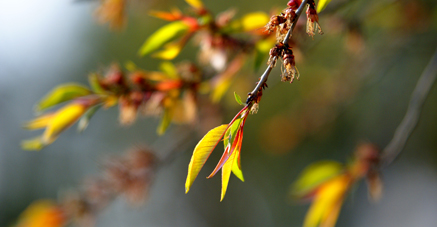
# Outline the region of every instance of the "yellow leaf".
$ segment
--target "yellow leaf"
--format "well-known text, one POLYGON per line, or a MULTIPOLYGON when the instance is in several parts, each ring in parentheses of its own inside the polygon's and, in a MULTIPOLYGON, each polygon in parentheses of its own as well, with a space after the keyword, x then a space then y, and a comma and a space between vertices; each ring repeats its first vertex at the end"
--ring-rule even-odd
POLYGON ((247 14, 242 18, 241 17, 241 22, 243 31, 251 31, 257 29, 262 28, 268 23, 270 19, 268 15, 266 13, 262 12, 255 12, 247 14))
POLYGON ((72 125, 84 114, 87 109, 87 107, 79 103, 73 103, 68 105, 57 111, 53 117, 50 121, 42 137, 43 144, 49 144, 53 142, 59 135, 63 131, 72 125))
POLYGON ((52 90, 36 105, 35 110, 37 111, 41 111, 61 103, 67 101, 71 100, 78 97, 85 96, 91 94, 90 90, 84 86, 77 84, 73 83, 70 83, 62 85, 56 87, 52 90))
POLYGON ((346 192, 349 188, 349 179, 347 175, 340 175, 324 183, 317 192, 313 202, 305 218, 303 227, 314 227, 318 226, 329 227, 333 227, 338 217, 341 206, 346 192))
POLYGON ((217 83, 211 94, 211 98, 214 103, 216 103, 220 101, 220 100, 228 89, 231 84, 231 80, 230 78, 226 78, 224 79, 220 78, 220 79, 217 83))
POLYGON ((330 0, 319 0, 317 8, 317 12, 319 13, 323 10, 324 10, 327 5, 332 1, 330 0))
POLYGON ((236 157, 238 152, 234 151, 225 163, 222 168, 222 182, 221 197, 220 201, 222 201, 226 193, 228 185, 231 172, 233 168, 234 163, 237 159, 236 157))
POLYGON ((323 183, 332 178, 338 175, 343 172, 344 168, 342 164, 334 161, 321 161, 312 164, 306 168, 304 170, 296 181, 293 185, 292 191, 292 195, 298 198, 304 197, 308 193, 323 183))
POLYGON ((181 50, 182 50, 183 44, 182 44, 179 42, 171 42, 173 43, 168 43, 168 44, 164 46, 164 50, 157 52, 152 55, 152 57, 159 58, 165 60, 171 60, 178 56, 181 50))
POLYGON ((24 124, 23 128, 30 130, 39 129, 47 127, 47 126, 52 118, 53 118, 53 113, 48 113, 50 114, 45 114, 31 121, 24 124))
POLYGON ((185 0, 189 5, 197 9, 203 9, 204 7, 203 2, 200 0, 185 0))
POLYGON ((184 22, 179 21, 175 21, 164 26, 159 29, 149 37, 141 47, 139 51, 140 56, 146 55, 160 48, 165 45, 165 44, 178 37, 185 33, 189 28, 184 22))
POLYGON ((185 191, 187 194, 189 190, 196 177, 211 153, 220 141, 228 125, 224 124, 215 128, 211 130, 199 141, 194 150, 188 168, 188 172, 186 181, 185 186, 185 191))
POLYGON ((42 143, 41 136, 38 137, 33 139, 27 140, 22 141, 21 144, 21 148, 24 150, 41 150, 45 145, 42 143))
POLYGON ((49 200, 40 200, 35 202, 34 202, 28 207, 26 209, 20 216, 17 222, 17 227, 58 227, 65 226, 66 222, 66 218, 63 213, 61 209, 53 202, 49 200))

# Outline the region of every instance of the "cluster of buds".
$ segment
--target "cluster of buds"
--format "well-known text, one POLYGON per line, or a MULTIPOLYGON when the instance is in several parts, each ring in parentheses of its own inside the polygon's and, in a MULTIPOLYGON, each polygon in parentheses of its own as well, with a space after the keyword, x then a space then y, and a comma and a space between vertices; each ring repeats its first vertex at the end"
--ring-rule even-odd
MULTIPOLYGON (((194 95, 201 80, 201 76, 197 67, 192 64, 187 63, 177 67, 171 66, 173 72, 148 72, 141 70, 135 70, 125 77, 117 65, 113 65, 106 75, 103 77, 96 76, 95 82, 101 89, 103 94, 111 94, 107 97, 112 97, 116 99, 114 104, 118 101, 120 112, 120 121, 123 125, 132 124, 136 120, 138 112, 148 115, 154 115, 159 114, 167 108, 173 108, 172 104, 178 103, 179 98, 184 97, 184 93, 188 92, 194 95)), ((190 98, 195 98, 191 94, 190 98)))
POLYGON ((288 7, 283 10, 280 14, 281 15, 275 15, 270 18, 270 20, 266 26, 266 30, 270 33, 274 31, 275 29, 277 32, 277 40, 282 40, 283 37, 288 31, 291 27, 291 24, 294 19, 296 15, 296 11, 299 7, 300 6, 302 1, 300 0, 291 0, 287 3, 288 7))
POLYGON ((318 22, 318 16, 314 0, 309 0, 308 3, 308 7, 306 12, 307 16, 307 24, 306 31, 307 29, 307 34, 313 37, 317 31, 321 36, 323 33, 323 32, 318 22))
POLYGON ((295 61, 292 49, 290 48, 288 44, 280 43, 278 44, 270 50, 268 64, 272 64, 273 66, 275 65, 278 58, 281 57, 283 61, 283 68, 281 76, 281 81, 285 82, 288 81, 293 82, 295 78, 299 80, 299 73, 295 65, 295 61))
POLYGON ((90 119, 101 106, 108 108, 118 104, 120 111, 120 123, 124 125, 133 123, 136 119, 139 112, 145 115, 157 115, 164 112, 161 124, 158 133, 163 134, 171 122, 182 123, 192 123, 196 116, 196 96, 199 85, 202 79, 202 75, 195 65, 187 63, 177 67, 169 62, 161 72, 152 72, 134 69, 126 75, 121 70, 119 66, 114 63, 104 75, 93 73, 89 77, 90 88, 80 85, 71 83, 58 86, 48 93, 36 106, 36 111, 40 116, 26 123, 24 127, 30 130, 46 128, 43 135, 33 139, 22 141, 22 148, 28 150, 39 150, 55 141, 61 133, 79 121, 78 128, 82 132, 87 126, 90 119), (70 102, 56 111, 46 113, 41 116, 40 112, 65 102, 70 102))
POLYGON ((116 157, 107 162, 103 171, 103 175, 86 180, 83 189, 80 191, 68 193, 61 202, 61 206, 66 218, 74 222, 80 226, 94 226, 96 217, 112 200, 119 196, 124 196, 132 205, 139 205, 147 198, 148 190, 151 184, 156 168, 157 160, 155 156, 150 150, 142 148, 137 148, 128 152, 124 155, 120 157, 116 157))

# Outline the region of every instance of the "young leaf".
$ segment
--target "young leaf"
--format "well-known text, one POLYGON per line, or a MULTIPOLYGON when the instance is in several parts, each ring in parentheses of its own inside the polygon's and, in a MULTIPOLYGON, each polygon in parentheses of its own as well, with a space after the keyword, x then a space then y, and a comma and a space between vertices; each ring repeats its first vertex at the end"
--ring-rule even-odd
POLYGON ((88 80, 92 90, 94 91, 94 93, 100 94, 104 94, 105 92, 104 88, 100 85, 99 80, 100 80, 99 75, 95 73, 92 73, 88 76, 88 80))
POLYGON ((67 101, 72 100, 72 99, 84 96, 91 94, 90 90, 84 86, 78 84, 70 83, 68 84, 61 85, 56 87, 51 91, 36 105, 35 110, 36 111, 41 111, 61 103, 67 101))
POLYGON ((211 93, 211 96, 212 102, 216 103, 220 101, 220 100, 228 89, 231 84, 231 79, 229 78, 219 78, 219 80, 217 83, 217 84, 211 93))
POLYGON ((166 62, 162 62, 159 66, 159 69, 163 72, 171 79, 178 79, 177 70, 174 64, 173 63, 169 61, 164 61, 166 62))
POLYGON ((245 104, 241 101, 241 100, 240 96, 235 92, 234 91, 234 96, 238 104, 243 105, 245 104))
POLYGON ((164 26, 159 29, 149 37, 141 47, 138 53, 142 56, 146 55, 160 48, 165 45, 165 44, 178 37, 185 33, 189 28, 184 22, 179 21, 175 21, 164 26))
POLYGON ((97 105, 92 107, 91 107, 80 119, 78 123, 78 132, 83 132, 87 127, 92 116, 94 116, 95 112, 103 105, 97 105))
POLYGON ((234 162, 236 159, 237 152, 233 152, 228 159, 224 164, 222 170, 222 182, 221 197, 220 201, 222 201, 226 193, 229 180, 232 169, 234 162))
POLYGON ((187 194, 196 177, 211 153, 220 141, 224 134, 224 133, 228 126, 229 125, 225 124, 215 128, 211 130, 199 141, 194 150, 188 168, 188 172, 186 181, 185 186, 185 191, 187 194))
POLYGON ((304 169, 304 170, 294 184, 293 183, 292 195, 298 198, 302 198, 308 193, 321 184, 334 177, 338 175, 344 171, 344 166, 340 163, 333 161, 321 161, 312 164, 304 169))
POLYGON ((257 71, 266 58, 269 54, 270 48, 275 44, 276 40, 274 39, 264 39, 266 40, 261 40, 256 43, 255 48, 255 55, 254 66, 254 70, 257 71))
POLYGON ((185 0, 189 5, 197 9, 202 9, 204 8, 203 3, 201 0, 185 0))
POLYGON ((236 158, 233 163, 232 170, 232 171, 236 177, 237 176, 243 183, 244 181, 244 177, 241 169, 240 160, 240 150, 235 151, 236 153, 236 157, 238 157, 238 159, 236 158))
POLYGON ((245 31, 251 31, 257 29, 263 28, 269 21, 270 20, 269 15, 263 12, 254 12, 252 13, 246 14, 241 20, 242 30, 245 31))
POLYGON ((161 59, 166 60, 171 60, 178 56, 183 47, 184 44, 181 44, 181 42, 172 42, 165 45, 163 50, 160 51, 153 54, 152 57, 161 59))
POLYGON ((346 191, 349 189, 350 183, 348 175, 340 175, 335 177, 324 183, 321 187, 316 193, 315 198, 309 209, 305 218, 303 226, 306 227, 315 227, 319 226, 328 227, 334 227, 340 211, 340 209, 344 199, 346 191))
POLYGON ((158 136, 159 135, 163 135, 167 129, 171 122, 173 114, 173 112, 172 108, 165 108, 163 118, 162 116, 161 122, 157 129, 158 136))
POLYGON ((317 8, 317 13, 319 13, 323 10, 324 10, 327 5, 332 1, 330 0, 319 0, 317 8))

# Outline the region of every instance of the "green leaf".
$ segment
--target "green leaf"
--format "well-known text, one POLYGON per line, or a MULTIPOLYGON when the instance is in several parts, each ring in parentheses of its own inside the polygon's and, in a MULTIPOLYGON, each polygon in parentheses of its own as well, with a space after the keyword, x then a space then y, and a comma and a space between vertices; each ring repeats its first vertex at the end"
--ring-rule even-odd
POLYGON ((165 108, 163 117, 162 117, 160 125, 158 126, 157 131, 158 135, 163 135, 169 126, 172 120, 173 114, 173 109, 171 108, 165 108))
POLYGON ((66 101, 72 100, 72 99, 84 96, 91 94, 90 90, 84 86, 78 84, 70 83, 68 84, 61 85, 56 87, 52 90, 36 105, 35 110, 35 111, 39 112, 56 105, 66 101))
POLYGON ((257 71, 260 67, 262 63, 266 61, 266 58, 269 54, 270 48, 272 48, 275 44, 276 41, 272 39, 264 39, 266 40, 261 40, 256 43, 255 48, 255 49, 254 70, 257 71))
POLYGON ((235 139, 236 134, 242 121, 242 119, 241 118, 237 118, 228 129, 225 134, 223 140, 224 144, 225 149, 229 144, 233 144, 233 142, 235 139))
POLYGON ((175 66, 172 62, 166 61, 164 62, 163 62, 159 65, 159 69, 169 77, 169 78, 174 79, 178 79, 177 72, 177 70, 175 66))
POLYGON ((319 13, 323 10, 324 10, 327 5, 332 1, 330 0, 319 0, 317 8, 317 12, 319 13))
POLYGON ((234 96, 238 104, 243 105, 245 104, 241 101, 241 97, 235 92, 234 91, 234 96))
POLYGON ((100 76, 99 75, 95 73, 91 73, 88 77, 88 80, 92 90, 96 93, 99 94, 103 94, 105 93, 105 89, 101 86, 99 80, 100 80, 100 76))
POLYGON ((128 60, 129 61, 126 61, 124 65, 127 70, 131 72, 133 72, 137 70, 138 68, 136 64, 132 61, 128 60))
POLYGON ((338 175, 344 171, 344 167, 341 163, 333 161, 320 161, 315 163, 314 163, 305 168, 293 185, 292 188, 292 193, 291 191, 293 197, 301 198, 316 188, 323 183, 332 178, 338 175))
POLYGON ((164 26, 159 29, 149 37, 141 47, 138 53, 142 56, 146 55, 160 48, 174 39, 184 34, 189 28, 189 26, 184 23, 180 21, 176 21, 168 24, 164 26))
POLYGON ((81 118, 78 123, 78 130, 80 133, 84 131, 87 127, 91 118, 93 117, 96 112, 102 105, 98 105, 91 107, 81 118))

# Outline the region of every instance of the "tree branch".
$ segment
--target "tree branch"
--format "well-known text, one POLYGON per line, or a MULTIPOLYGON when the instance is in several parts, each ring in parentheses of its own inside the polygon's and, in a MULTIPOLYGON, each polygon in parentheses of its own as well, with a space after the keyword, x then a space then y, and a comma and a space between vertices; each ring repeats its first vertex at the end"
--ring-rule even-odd
POLYGON ((435 81, 437 74, 437 49, 420 77, 412 94, 407 111, 403 119, 396 130, 392 139, 382 152, 381 156, 382 166, 383 167, 387 166, 392 163, 395 159, 402 151, 409 137, 412 133, 418 122, 422 108, 423 104, 427 97, 431 88, 435 81))
MULTIPOLYGON (((264 73, 261 75, 260 80, 252 92, 250 92, 248 97, 246 101, 246 105, 249 105, 254 99, 257 95, 261 87, 267 80, 269 76, 272 69, 274 68, 276 60, 277 60, 277 56, 275 56, 271 61, 264 73)), ((291 27, 288 31, 282 43, 288 43, 290 38, 299 18, 305 7, 308 1, 309 0, 303 0, 300 6, 299 7, 296 11, 296 15, 293 19, 291 26, 291 27)))

